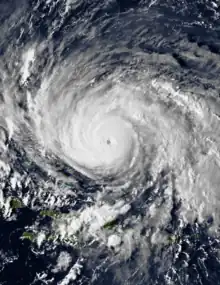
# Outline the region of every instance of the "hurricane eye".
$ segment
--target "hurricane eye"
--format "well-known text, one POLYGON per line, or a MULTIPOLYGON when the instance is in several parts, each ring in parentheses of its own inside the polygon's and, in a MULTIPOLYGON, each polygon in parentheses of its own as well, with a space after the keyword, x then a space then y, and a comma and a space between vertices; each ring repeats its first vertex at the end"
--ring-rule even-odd
POLYGON ((220 0, 0 0, 0 285, 216 285, 220 285, 220 0))

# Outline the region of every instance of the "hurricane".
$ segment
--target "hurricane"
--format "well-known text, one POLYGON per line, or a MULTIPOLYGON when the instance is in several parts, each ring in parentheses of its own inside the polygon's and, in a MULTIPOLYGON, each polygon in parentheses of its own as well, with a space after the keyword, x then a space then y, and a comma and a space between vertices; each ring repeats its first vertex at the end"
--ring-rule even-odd
POLYGON ((0 18, 0 151, 0 224, 2 228, 0 254, 2 265, 0 283, 5 284, 116 284, 138 285, 147 284, 170 285, 218 284, 220 263, 219 256, 220 152, 220 89, 219 74, 220 70, 219 3, 203 1, 122 1, 46 1, 23 0, 19 5, 12 1, 0 3, 3 12, 0 18), (16 272, 16 278, 9 274, 12 270, 16 272))

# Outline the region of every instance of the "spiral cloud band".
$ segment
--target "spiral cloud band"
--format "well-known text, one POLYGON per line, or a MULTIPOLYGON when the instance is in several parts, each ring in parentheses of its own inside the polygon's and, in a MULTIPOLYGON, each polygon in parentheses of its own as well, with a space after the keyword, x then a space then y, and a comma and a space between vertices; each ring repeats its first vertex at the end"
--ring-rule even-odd
POLYGON ((39 118, 38 133, 47 149, 54 152, 72 166, 89 176, 98 179, 112 176, 119 181, 129 179, 135 176, 141 177, 141 172, 146 171, 145 166, 152 167, 155 163, 155 172, 177 161, 186 156, 188 140, 185 136, 188 126, 185 117, 180 118, 180 122, 176 123, 176 117, 172 116, 169 112, 179 112, 165 104, 161 100, 152 84, 139 86, 135 83, 131 84, 122 80, 115 80, 116 76, 107 78, 102 82, 97 82, 92 78, 89 83, 77 82, 71 79, 68 67, 52 75, 48 83, 44 85, 36 98, 39 118))
POLYGON ((48 139, 46 143, 53 149, 56 144, 57 148, 53 150, 62 154, 68 163, 92 177, 118 176, 132 169, 136 163, 141 150, 141 135, 138 130, 137 125, 141 118, 134 117, 144 112, 138 105, 139 103, 124 84, 120 84, 110 88, 105 86, 91 87, 91 90, 84 97, 83 93, 87 91, 82 90, 80 95, 74 93, 74 87, 64 95, 58 91, 56 106, 44 101, 42 108, 48 108, 48 114, 45 109, 46 119, 41 124, 41 129, 46 130, 47 127, 48 137, 45 131, 44 138, 48 139), (48 128, 47 123, 56 122, 53 126, 53 128, 48 128), (51 129, 55 132, 50 133, 51 129))
POLYGON ((164 78, 153 77, 145 70, 136 70, 134 75, 119 68, 108 75, 100 76, 100 72, 94 63, 88 64, 89 60, 86 56, 75 61, 74 56, 71 63, 66 63, 58 67, 52 74, 47 75, 35 97, 32 117, 36 128, 35 134, 48 153, 54 154, 70 166, 87 176, 101 183, 106 182, 110 185, 127 187, 133 185, 133 189, 140 189, 146 182, 147 172, 154 182, 164 170, 172 173, 175 177, 175 188, 180 199, 188 202, 183 207, 183 215, 191 219, 197 216, 199 211, 203 217, 209 214, 213 203, 209 200, 204 208, 198 210, 197 206, 201 204, 203 198, 199 194, 202 190, 201 185, 206 185, 205 191, 211 191, 215 197, 218 178, 212 176, 218 169, 214 152, 210 153, 210 149, 217 149, 214 141, 218 140, 217 133, 212 131, 217 127, 217 117, 213 114, 217 106, 210 101, 203 101, 202 97, 190 92, 183 92, 173 83, 168 81, 164 78), (196 211, 191 211, 192 206, 196 211))
POLYGON ((0 261, 3 266, 0 281, 12 283, 10 272, 20 264, 16 283, 39 284, 139 284, 216 284, 216 270, 219 266, 220 206, 220 83, 219 79, 220 67, 219 6, 212 1, 197 1, 113 0, 109 1, 49 0, 21 0, 0 2, 0 123, 0 220, 4 230, 0 261))

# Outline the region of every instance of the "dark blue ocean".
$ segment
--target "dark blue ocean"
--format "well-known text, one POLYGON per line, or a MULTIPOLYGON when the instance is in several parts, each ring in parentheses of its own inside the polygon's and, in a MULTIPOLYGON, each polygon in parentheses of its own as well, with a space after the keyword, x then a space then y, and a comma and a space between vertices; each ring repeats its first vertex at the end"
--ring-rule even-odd
MULTIPOLYGON (((212 155, 218 160, 219 130, 217 121, 220 115, 219 103, 220 91, 220 2, 216 0, 98 0, 0 0, 0 285, 60 284, 138 285, 220 285, 220 245, 218 219, 220 212, 218 175, 218 162, 213 162, 212 155), (155 180, 151 171, 153 163, 149 158, 147 165, 142 155, 138 156, 137 163, 142 176, 134 175, 128 191, 125 186, 120 193, 109 190, 108 186, 118 179, 127 178, 126 171, 120 175, 108 173, 103 179, 96 179, 69 163, 68 154, 60 155, 58 151, 66 141, 72 128, 69 124, 67 135, 60 121, 70 110, 70 104, 75 104, 76 98, 58 100, 53 94, 67 92, 91 78, 100 85, 114 76, 114 81, 135 82, 141 88, 148 81, 160 78, 164 83, 157 87, 161 113, 155 108, 158 116, 164 112, 169 120, 176 123, 169 130, 173 140, 172 129, 180 125, 187 133, 177 140, 183 149, 188 137, 193 138, 187 146, 187 158, 183 161, 184 154, 179 150, 179 165, 184 165, 179 172, 171 165, 159 170, 155 180), (168 80, 175 82, 179 89, 187 93, 188 102, 175 105, 161 95, 168 80), (182 186, 177 177, 190 165, 196 169, 191 176, 193 181, 201 180, 200 186, 182 186), (35 132, 34 126, 37 120, 33 115, 31 102, 43 102, 38 112, 45 115, 39 133, 35 132), (58 139, 49 152, 43 154, 38 134, 42 132, 45 148, 50 147, 49 138, 56 134, 59 129, 66 140, 58 139), (103 218, 107 210, 113 217, 97 229, 94 220, 87 222, 96 212, 103 218), (115 245, 110 244, 110 237, 117 234, 122 240, 120 249, 115 245), (206 115, 189 115, 195 104, 199 105, 206 115), (213 143, 198 151, 198 145, 203 143, 207 137, 213 143), (204 168, 200 168, 200 154, 208 157, 204 168), (81 223, 74 233, 67 234, 77 223, 81 223), (129 207, 118 210, 117 201, 129 207), (141 186, 139 194, 134 194, 139 181, 141 186), (59 112, 58 105, 63 105, 63 113, 59 112), (49 125, 52 112, 55 120, 49 125), (194 140, 199 143, 192 146, 194 140), (171 119, 174 112, 176 117, 171 119)), ((164 134, 167 124, 157 125, 157 120, 152 132, 164 134)), ((100 98, 110 91, 114 82, 100 90, 100 98)), ((153 160, 157 155, 157 142, 150 152, 153 160)), ((94 85, 87 85, 83 92, 92 98, 88 90, 94 85)), ((166 88, 166 98, 172 97, 174 93, 166 88)), ((122 108, 134 108, 136 103, 126 106, 122 108)), ((84 113, 84 117, 91 111, 93 105, 84 113)), ((99 170, 98 177, 102 177, 103 169, 99 170)), ((71 108, 71 113, 78 112, 78 109, 71 108)), ((160 160, 155 160, 159 167, 160 160)))

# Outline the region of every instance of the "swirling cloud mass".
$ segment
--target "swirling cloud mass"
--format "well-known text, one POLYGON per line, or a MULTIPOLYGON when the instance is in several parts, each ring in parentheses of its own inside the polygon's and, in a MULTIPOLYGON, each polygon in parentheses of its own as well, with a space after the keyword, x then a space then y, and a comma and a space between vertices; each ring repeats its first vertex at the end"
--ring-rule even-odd
MULTIPOLYGON (((153 250, 169 245, 169 231, 180 234, 186 224, 204 223, 212 216, 213 222, 209 232, 219 235, 219 209, 220 201, 219 186, 220 132, 219 77, 219 55, 190 40, 186 35, 190 25, 169 20, 166 15, 159 15, 157 10, 148 13, 150 6, 145 9, 120 13, 120 17, 106 15, 106 23, 79 19, 66 26, 60 40, 56 38, 55 28, 51 29, 47 39, 26 46, 16 53, 22 55, 15 65, 8 63, 8 71, 13 70, 12 76, 1 67, 4 89, 4 106, 1 110, 6 118, 5 123, 9 131, 9 142, 11 138, 24 150, 27 157, 50 177, 46 179, 43 175, 41 188, 37 189, 42 205, 48 203, 49 208, 61 208, 67 204, 64 197, 66 191, 75 197, 74 206, 68 208, 68 214, 56 215, 51 224, 51 230, 57 239, 73 244, 84 258, 97 259, 102 256, 103 244, 109 254, 105 259, 111 262, 119 261, 122 267, 115 269, 122 281, 125 275, 127 280, 142 267, 147 264, 153 250), (131 259, 133 254, 139 254, 133 260, 135 266, 130 271, 123 261, 131 259), (44 199, 48 193, 57 197, 44 199), (65 167, 72 171, 67 173, 65 167), (66 31, 71 27, 71 33, 66 31), (97 248, 92 247, 97 242, 97 248), (168 25, 161 25, 163 21, 168 25)), ((73 270, 74 280, 80 275, 81 267, 77 262, 73 270)), ((55 272, 73 260, 65 253, 67 262, 57 266, 55 272)), ((62 22, 69 10, 76 9, 74 5, 63 11, 62 22)), ((41 235, 37 242, 40 248, 43 239, 41 235)), ((38 202, 32 202, 30 207, 37 208, 38 202)), ((62 29, 57 26, 58 20, 50 26, 62 29)), ((143 267, 139 277, 146 273, 143 267)), ((8 54, 12 53, 13 47, 8 49, 8 54)), ((9 58, 6 53, 4 60, 9 58)))
POLYGON ((97 67, 102 59, 101 55, 97 63, 90 61, 91 55, 73 56, 71 62, 67 62, 61 67, 57 67, 51 75, 46 77, 35 97, 32 118, 34 118, 37 137, 47 151, 52 153, 83 174, 118 191, 126 189, 127 193, 135 187, 140 194, 150 174, 151 183, 155 183, 163 171, 167 172, 176 179, 171 179, 177 195, 184 202, 182 208, 182 216, 185 221, 193 221, 196 217, 203 221, 211 214, 211 208, 218 205, 219 201, 216 186, 220 180, 214 175, 219 171, 218 160, 218 118, 215 114, 217 105, 208 100, 205 101, 201 95, 180 89, 175 81, 171 81, 150 75, 148 71, 140 69, 135 71, 118 69, 100 79, 97 67), (211 194, 215 199, 208 199, 211 194))

